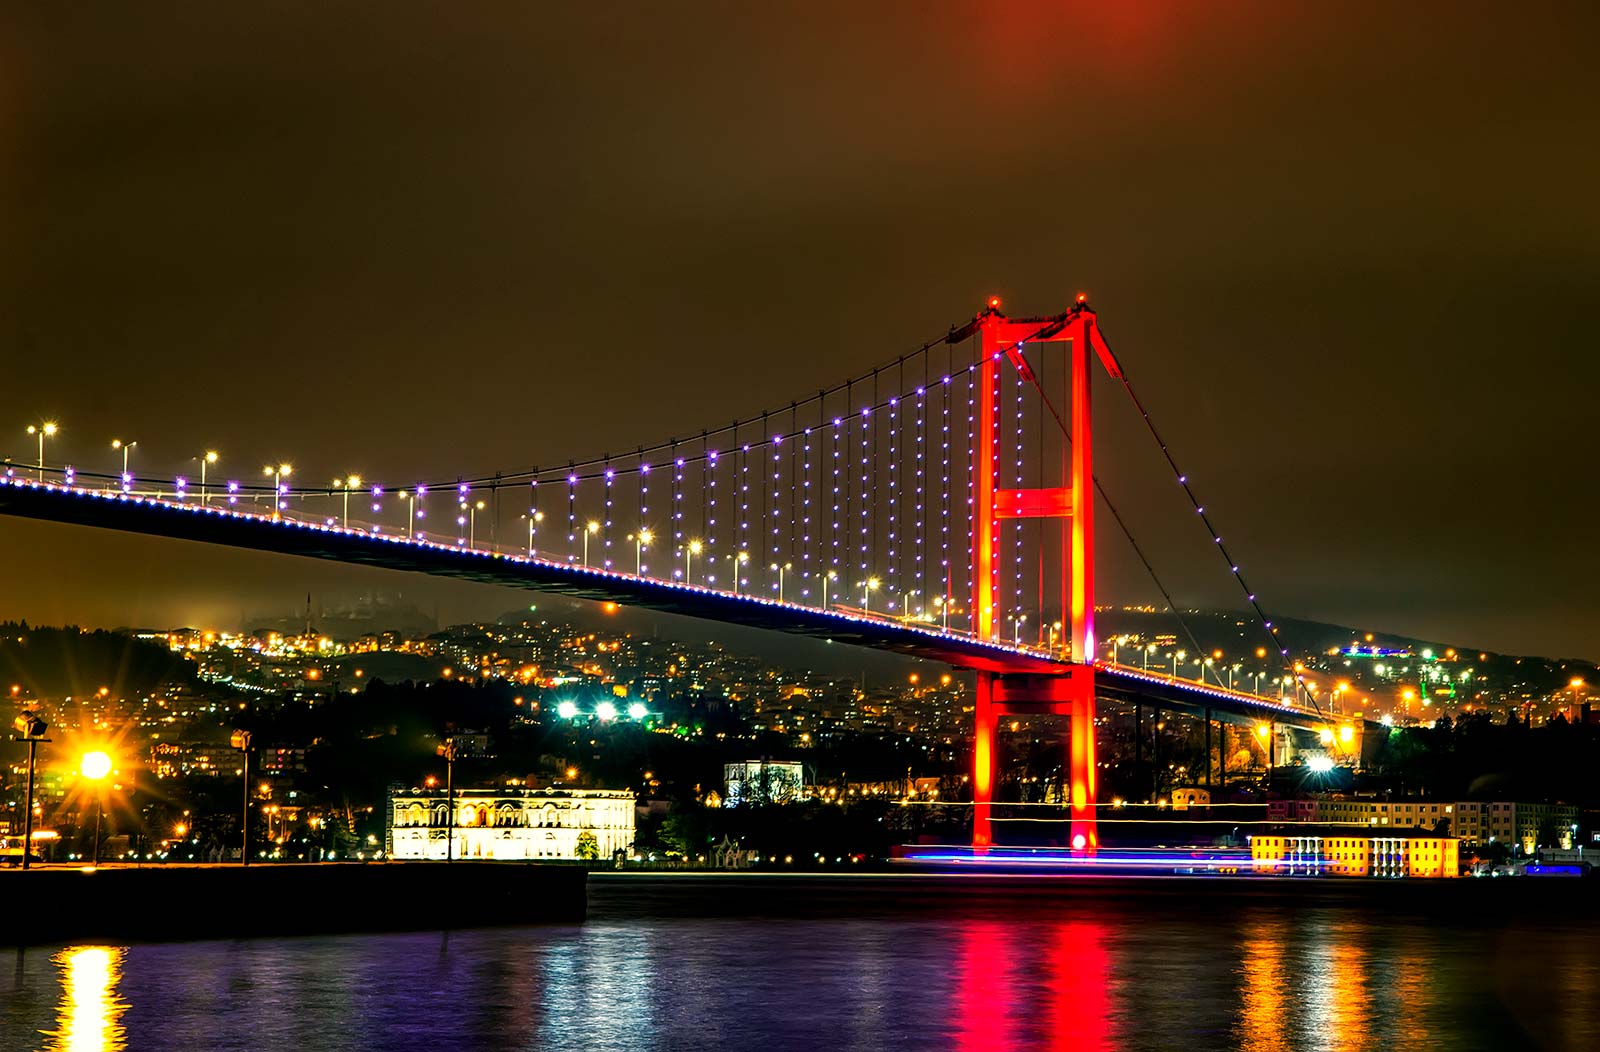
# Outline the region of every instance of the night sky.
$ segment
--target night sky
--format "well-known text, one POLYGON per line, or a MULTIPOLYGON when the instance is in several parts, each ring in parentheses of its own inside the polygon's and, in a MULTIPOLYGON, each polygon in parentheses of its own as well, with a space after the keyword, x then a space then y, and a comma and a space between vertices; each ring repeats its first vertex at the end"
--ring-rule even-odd
MULTIPOLYGON (((60 420, 57 454, 86 468, 115 469, 112 437, 138 439, 138 467, 176 472, 209 447, 245 478, 281 457, 318 482, 348 470, 395 483, 556 462, 692 432, 780 404, 912 349, 999 294, 1016 314, 1056 311, 1087 291, 1116 350, 1270 610, 1504 650, 1600 657, 1595 545, 1594 319, 1600 304, 1600 21, 1591 5, 1266 4, 545 4, 192 9, 181 18, 115 5, 11 5, 0 30, 0 452, 31 460, 28 422, 60 420)), ((298 608, 306 596, 400 590, 448 618, 498 612, 526 599, 489 589, 72 528, 0 519, 0 615, 91 625, 235 623, 242 612, 298 608)), ((1229 581, 1125 402, 1102 386, 1100 471, 1185 603, 1235 602, 1229 581)), ((1149 601, 1131 575, 1120 600, 1149 601)))

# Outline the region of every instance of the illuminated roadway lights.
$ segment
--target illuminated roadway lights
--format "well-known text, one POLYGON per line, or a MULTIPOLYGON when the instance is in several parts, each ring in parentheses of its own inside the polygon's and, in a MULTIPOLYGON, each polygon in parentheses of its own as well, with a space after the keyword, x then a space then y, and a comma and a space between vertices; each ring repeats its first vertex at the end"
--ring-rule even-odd
POLYGON ((601 722, 608 723, 613 721, 617 718, 618 712, 615 705, 609 701, 602 701, 595 706, 595 715, 601 722))
POLYGON ((749 563, 750 557, 748 551, 741 551, 734 555, 726 556, 731 565, 732 595, 739 596, 739 592, 741 573, 741 567, 749 563))
POLYGON ((862 605, 863 603, 863 611, 870 612, 870 597, 871 593, 879 589, 881 583, 878 577, 870 577, 864 584, 862 605))
MULTIPOLYGON (((398 494, 399 498, 405 503, 407 510, 407 518, 406 535, 408 541, 414 539, 414 524, 416 515, 415 496, 411 491, 401 490, 398 494)), ((530 534, 530 554, 531 552, 531 532, 530 534)))
POLYGON ((52 421, 46 421, 39 425, 28 425, 26 429, 28 435, 37 435, 38 445, 38 461, 37 468, 39 481, 43 482, 44 458, 44 441, 46 437, 54 437, 59 431, 58 425, 52 421))
POLYGON ((684 579, 685 585, 692 586, 692 558, 702 552, 703 546, 699 540, 690 540, 683 550, 685 560, 684 579))
MULTIPOLYGON (((641 529, 637 533, 629 535, 629 539, 634 541, 636 557, 635 576, 643 578, 642 551, 652 543, 654 537, 653 532, 647 529, 641 529)), ((530 535, 530 552, 531 550, 531 533, 530 535)))
POLYGON ((475 550, 475 519, 476 511, 483 510, 486 506, 485 502, 481 500, 474 502, 462 500, 459 506, 467 514, 458 516, 458 525, 464 525, 468 527, 468 534, 466 540, 466 548, 475 550))
POLYGON ((274 521, 279 520, 281 511, 285 506, 283 499, 285 491, 282 480, 291 476, 293 467, 287 463, 281 463, 275 467, 271 465, 263 466, 263 477, 272 477, 274 481, 273 492, 273 512, 272 517, 274 521))
POLYGON ((1334 768, 1334 761, 1325 754, 1308 757, 1307 764, 1309 771, 1315 774, 1325 774, 1331 772, 1334 768))
POLYGON ((586 569, 589 565, 589 536, 599 533, 601 526, 599 522, 590 519, 586 524, 584 529, 581 533, 582 539, 582 564, 586 569))
POLYGON ((208 450, 195 459, 199 462, 200 472, 200 499, 202 505, 206 505, 208 501, 207 488, 207 466, 216 464, 221 457, 216 450, 208 450))
POLYGON ((349 496, 351 489, 360 487, 363 481, 360 475, 352 474, 342 479, 336 478, 332 481, 334 488, 342 490, 342 503, 341 526, 348 530, 348 508, 349 496))
POLYGON ((775 562, 770 566, 770 570, 776 572, 778 576, 777 584, 778 602, 781 603, 785 602, 784 587, 785 573, 792 569, 792 564, 788 562, 781 564, 775 562))
POLYGON ((543 512, 531 507, 529 512, 520 517, 528 523, 527 546, 527 554, 530 559, 535 555, 535 544, 537 525, 543 521, 544 517, 543 512))
POLYGON ((627 710, 629 718, 638 721, 643 721, 649 714, 647 706, 640 702, 634 702, 629 705, 627 710))
POLYGON ((821 583, 821 589, 822 609, 827 612, 828 606, 828 584, 838 579, 838 573, 834 570, 830 569, 822 576, 821 583))
POLYGON ((112 450, 120 450, 122 454, 122 480, 125 493, 132 482, 129 473, 129 450, 138 445, 137 441, 124 442, 119 439, 114 439, 111 443, 112 450))

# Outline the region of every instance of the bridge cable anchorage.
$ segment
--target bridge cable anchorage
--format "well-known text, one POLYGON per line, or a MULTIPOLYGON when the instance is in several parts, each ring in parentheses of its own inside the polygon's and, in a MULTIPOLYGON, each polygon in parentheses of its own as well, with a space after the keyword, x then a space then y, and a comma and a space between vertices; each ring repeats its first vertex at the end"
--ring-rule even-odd
MULTIPOLYGON (((1190 484, 1187 476, 1179 467, 1167 444, 1156 427, 1151 415, 1134 390, 1125 370, 1119 370, 1119 379, 1181 487, 1212 539, 1234 578, 1240 586, 1272 646, 1283 660, 1286 673, 1295 674, 1288 650, 1278 639, 1277 628, 1268 617, 1224 543, 1222 538, 1190 484)), ((1315 698, 1307 691, 1306 697, 1318 717, 1326 718, 1315 698)), ((1115 359, 1101 332, 1100 339, 1108 355, 1115 359)), ((1296 674, 1296 685, 1300 686, 1301 680, 1296 674)))

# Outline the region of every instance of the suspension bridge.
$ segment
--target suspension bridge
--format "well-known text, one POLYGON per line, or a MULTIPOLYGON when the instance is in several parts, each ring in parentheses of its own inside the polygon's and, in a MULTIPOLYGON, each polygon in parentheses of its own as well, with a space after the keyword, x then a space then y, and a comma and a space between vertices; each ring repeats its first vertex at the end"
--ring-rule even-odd
POLYGON ((47 456, 55 424, 30 426, 36 457, 7 461, 0 482, 0 513, 560 593, 902 653, 972 671, 974 678, 973 845, 990 846, 1000 718, 1049 714, 1067 718, 1070 833, 1073 850, 1091 855, 1097 849, 1095 715, 1097 699, 1145 704, 1202 717, 1209 737, 1213 720, 1284 728, 1359 755, 1362 721, 1336 718, 1299 687, 1265 696, 1223 685, 1132 667, 1101 656, 1094 629, 1096 505, 1109 513, 1172 610, 1179 609, 1093 471, 1093 393, 1097 368, 1130 397, 1273 652, 1287 663, 1289 654, 1104 338, 1094 311, 1081 299, 1060 314, 1012 319, 994 299, 975 317, 890 362, 777 409, 626 452, 469 477, 382 484, 350 475, 308 486, 291 463, 273 463, 248 479, 217 476, 214 453, 198 459, 198 478, 129 470, 130 443, 117 442, 122 471, 91 471, 47 456))

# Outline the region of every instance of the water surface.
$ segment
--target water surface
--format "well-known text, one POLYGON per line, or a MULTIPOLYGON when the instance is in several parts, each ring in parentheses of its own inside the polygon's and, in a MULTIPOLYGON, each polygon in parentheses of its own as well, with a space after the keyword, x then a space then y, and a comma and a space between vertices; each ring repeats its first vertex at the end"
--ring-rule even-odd
POLYGON ((564 1049, 1191 1049, 1600 1049, 1600 947, 1593 926, 1549 910, 1527 917, 1517 911, 1428 909, 1347 895, 1290 901, 1246 887, 1228 895, 1094 893, 1041 897, 1029 886, 942 887, 930 896, 845 881, 799 884, 780 880, 663 885, 614 879, 594 883, 590 921, 583 926, 14 950, 13 975, 0 985, 0 1047, 7 1049, 564 1049))

